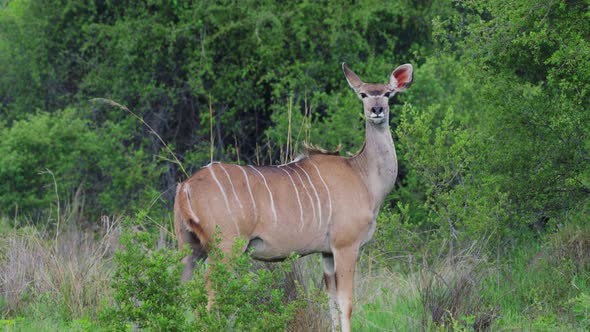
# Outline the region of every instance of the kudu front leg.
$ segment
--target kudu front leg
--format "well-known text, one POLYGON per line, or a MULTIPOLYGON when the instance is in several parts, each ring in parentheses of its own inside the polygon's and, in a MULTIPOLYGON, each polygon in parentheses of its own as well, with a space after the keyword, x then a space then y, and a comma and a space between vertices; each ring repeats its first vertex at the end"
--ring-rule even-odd
POLYGON ((324 276, 324 280, 326 285, 326 291, 329 297, 329 306, 331 322, 331 331, 336 332, 339 320, 339 314, 337 300, 336 284, 335 265, 334 258, 332 254, 323 253, 324 276))
POLYGON ((340 317, 340 327, 342 332, 350 332, 350 323, 352 311, 354 282, 354 276, 356 264, 356 260, 358 255, 358 246, 353 246, 334 250, 331 258, 333 263, 333 273, 331 275, 326 273, 327 267, 329 267, 330 260, 324 255, 324 269, 327 289, 331 302, 335 301, 337 305, 337 311, 333 309, 333 303, 331 303, 332 326, 332 330, 335 331, 338 312, 340 317))

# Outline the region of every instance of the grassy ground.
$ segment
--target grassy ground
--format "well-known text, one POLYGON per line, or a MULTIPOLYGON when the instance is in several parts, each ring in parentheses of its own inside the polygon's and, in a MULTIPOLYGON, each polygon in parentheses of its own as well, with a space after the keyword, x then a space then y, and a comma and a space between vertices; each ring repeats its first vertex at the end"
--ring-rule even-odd
MULTIPOLYGON (((359 259, 355 293, 355 303, 352 326, 354 331, 465 331, 490 330, 559 331, 563 330, 582 331, 590 329, 590 289, 588 271, 590 263, 590 233, 587 228, 570 227, 513 252, 499 261, 492 261, 479 248, 471 247, 459 252, 452 258, 442 254, 429 260, 393 268, 375 259, 370 250, 365 250, 359 259)), ((118 245, 120 228, 115 221, 105 219, 100 229, 84 230, 66 227, 57 234, 53 231, 42 232, 33 227, 22 227, 16 230, 8 226, 8 220, 2 220, 0 246, 0 305, 2 316, 0 327, 3 331, 94 331, 107 328, 96 319, 103 307, 112 301, 111 279, 113 271, 113 254, 118 245)), ((329 329, 329 318, 322 287, 321 259, 314 254, 297 261, 291 278, 304 285, 305 293, 293 296, 304 296, 307 306, 299 310, 288 331, 316 331, 329 329)), ((284 287, 291 287, 292 283, 286 282, 284 287)))

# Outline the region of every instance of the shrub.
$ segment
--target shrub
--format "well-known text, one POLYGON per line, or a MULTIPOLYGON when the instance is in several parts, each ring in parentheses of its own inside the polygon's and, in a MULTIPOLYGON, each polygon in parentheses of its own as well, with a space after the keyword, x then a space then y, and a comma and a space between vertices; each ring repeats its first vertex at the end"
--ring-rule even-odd
POLYGON ((86 201, 92 212, 106 210, 111 213, 129 208, 135 202, 146 201, 145 194, 149 189, 147 178, 155 181, 160 172, 152 156, 139 149, 127 145, 131 130, 122 124, 106 124, 101 128, 93 127, 89 121, 79 116, 76 109, 66 109, 53 114, 43 113, 28 116, 26 120, 17 121, 9 128, 0 128, 0 209, 0 213, 7 214, 25 213, 33 216, 35 220, 50 220, 41 218, 41 211, 48 208, 51 202, 86 201))
POLYGON ((574 298, 569 301, 570 306, 571 304, 571 309, 575 319, 582 329, 588 330, 590 327, 590 296, 587 292, 583 292, 574 298))
MULTIPOLYGON (((244 330, 255 331, 276 331, 285 330, 287 323, 293 319, 295 312, 302 304, 296 299, 290 303, 286 302, 285 290, 281 289, 285 278, 285 273, 291 272, 292 266, 290 260, 270 268, 263 268, 253 271, 251 258, 240 252, 245 243, 241 241, 237 241, 233 248, 232 256, 226 257, 216 246, 209 254, 209 259, 211 287, 215 294, 215 300, 211 311, 206 310, 203 293, 203 278, 198 278, 197 282, 190 295, 191 299, 198 299, 193 305, 196 309, 198 318, 193 325, 197 330, 206 331, 244 330)), ((203 268, 200 277, 204 273, 203 268)))
POLYGON ((124 233, 121 238, 123 250, 116 252, 115 261, 117 265, 113 278, 112 286, 114 291, 113 298, 115 305, 112 309, 105 310, 102 314, 103 319, 110 323, 116 330, 125 330, 128 324, 134 324, 139 328, 145 328, 157 330, 184 330, 183 286, 179 283, 182 267, 180 263, 181 253, 167 249, 151 250, 152 239, 148 232, 124 233))
POLYGON ((187 253, 165 248, 154 250, 154 240, 147 231, 128 232, 122 236, 123 250, 117 253, 115 259, 117 267, 113 280, 114 304, 112 308, 104 311, 101 316, 104 323, 111 324, 118 330, 124 330, 130 325, 144 329, 180 331, 185 330, 212 331, 244 330, 257 331, 271 331, 284 330, 301 304, 298 300, 286 301, 285 291, 281 288, 283 280, 291 265, 289 261, 282 263, 271 269, 264 268, 253 270, 251 258, 246 254, 241 253, 244 243, 239 240, 234 247, 232 255, 226 257, 217 247, 210 252, 208 261, 210 285, 216 297, 211 310, 207 310, 207 291, 205 285, 205 266, 196 267, 194 279, 186 283, 180 283, 182 268, 180 258, 187 253))

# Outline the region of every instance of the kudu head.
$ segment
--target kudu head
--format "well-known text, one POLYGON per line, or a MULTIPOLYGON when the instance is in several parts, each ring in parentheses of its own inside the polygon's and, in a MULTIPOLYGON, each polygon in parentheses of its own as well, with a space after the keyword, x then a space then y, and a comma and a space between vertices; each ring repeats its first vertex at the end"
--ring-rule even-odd
POLYGON ((376 125, 388 125, 389 115, 389 105, 388 100, 393 97, 395 93, 404 91, 408 88, 412 81, 413 66, 409 64, 402 65, 395 69, 392 73, 387 84, 374 84, 364 83, 344 62, 342 65, 345 76, 349 85, 355 92, 359 98, 363 101, 365 118, 372 123, 376 125))

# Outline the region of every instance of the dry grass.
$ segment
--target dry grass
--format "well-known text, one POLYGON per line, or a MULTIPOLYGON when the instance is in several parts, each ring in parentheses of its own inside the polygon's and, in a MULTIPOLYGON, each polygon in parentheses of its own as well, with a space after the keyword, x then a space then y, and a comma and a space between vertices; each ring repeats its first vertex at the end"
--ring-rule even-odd
POLYGON ((487 330, 497 315, 497 308, 490 308, 484 297, 484 290, 493 271, 486 257, 474 246, 451 256, 440 257, 431 265, 424 264, 421 273, 419 291, 423 307, 422 316, 423 326, 427 327, 433 324, 437 326, 445 326, 451 330, 455 326, 477 331, 487 330))
POLYGON ((583 228, 577 225, 567 225, 557 233, 556 233, 549 237, 548 245, 546 249, 540 253, 546 255, 546 259, 556 265, 564 261, 570 260, 575 264, 576 268, 582 271, 590 266, 590 227, 585 224, 583 228))
POLYGON ((323 278, 322 265, 319 255, 309 255, 293 262, 293 269, 287 276, 285 283, 285 289, 290 300, 296 297, 303 298, 306 304, 304 308, 298 310, 294 319, 288 327, 286 331, 308 332, 323 331, 330 331, 331 323, 323 278))
POLYGON ((110 263, 117 241, 119 230, 117 221, 105 217, 99 230, 84 230, 68 225, 58 233, 42 232, 32 227, 24 227, 17 230, 9 230, 0 241, 0 294, 4 300, 3 315, 19 313, 28 305, 41 298, 50 305, 60 306, 60 312, 64 315, 73 318, 95 313, 101 304, 102 298, 108 289, 110 263))

